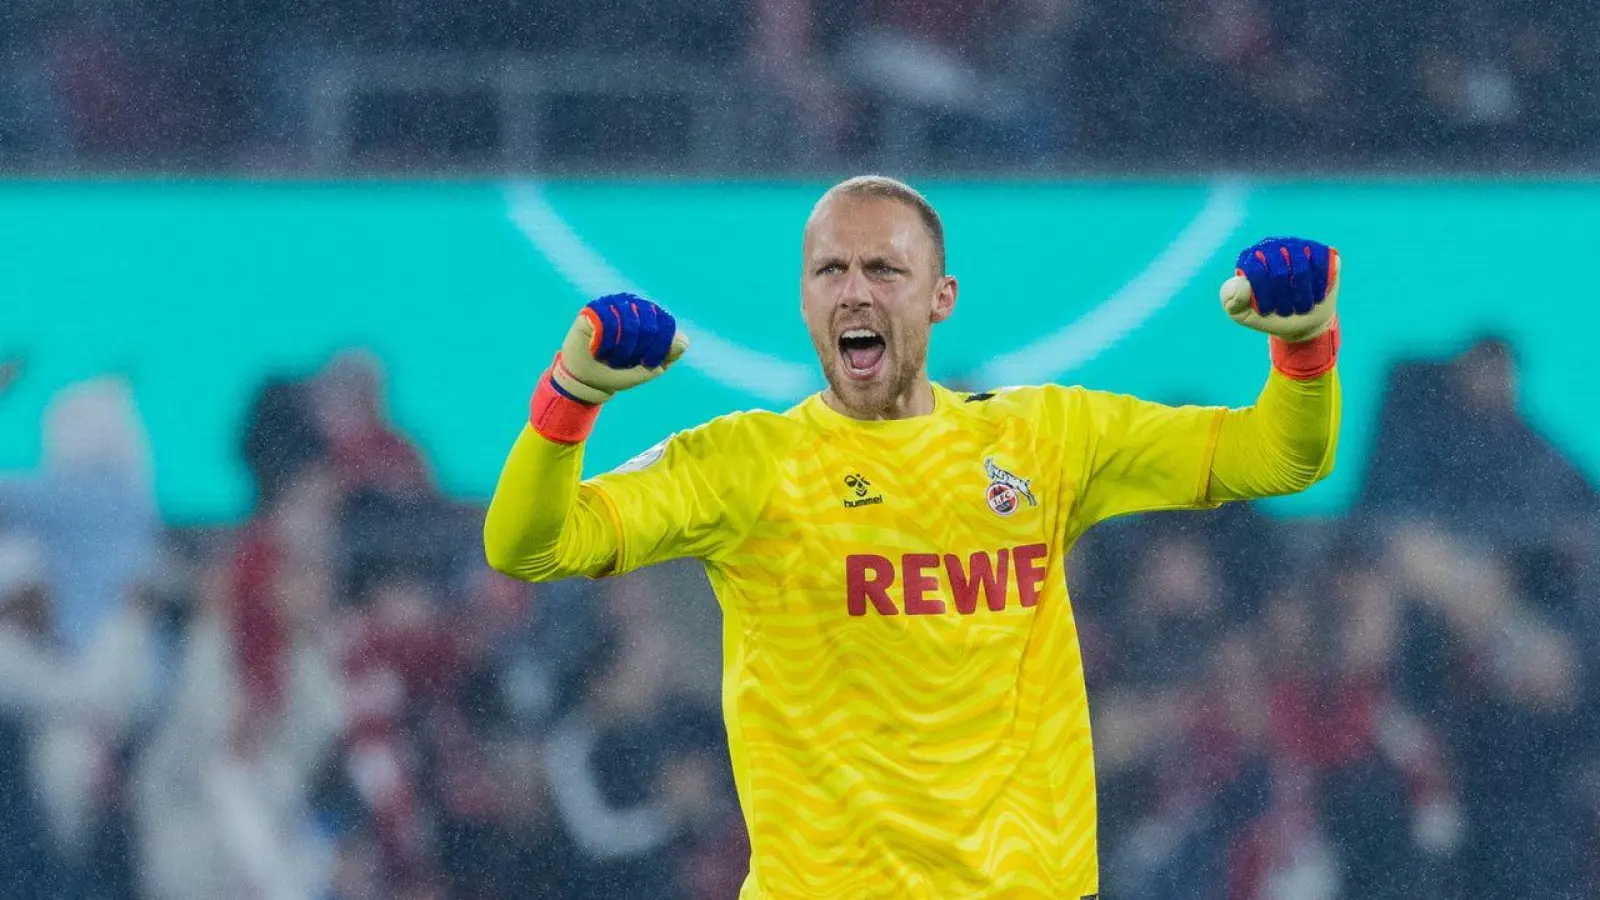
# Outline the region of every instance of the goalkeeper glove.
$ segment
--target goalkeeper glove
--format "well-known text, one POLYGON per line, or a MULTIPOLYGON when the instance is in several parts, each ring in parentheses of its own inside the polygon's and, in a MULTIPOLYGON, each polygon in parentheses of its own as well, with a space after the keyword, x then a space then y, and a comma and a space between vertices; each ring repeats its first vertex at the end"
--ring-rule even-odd
POLYGON ((1338 346, 1337 302, 1341 264, 1338 251, 1322 243, 1296 238, 1268 238, 1245 249, 1238 257, 1235 276, 1222 284, 1221 297, 1223 308, 1236 322, 1271 336, 1273 364, 1290 377, 1310 378, 1333 368, 1338 346))
POLYGON ((604 296, 586 305, 573 323, 550 369, 542 376, 531 405, 530 422, 545 438, 562 443, 575 443, 588 437, 601 404, 619 392, 657 378, 687 350, 688 338, 677 330, 675 319, 661 306, 634 295, 624 293, 604 296))

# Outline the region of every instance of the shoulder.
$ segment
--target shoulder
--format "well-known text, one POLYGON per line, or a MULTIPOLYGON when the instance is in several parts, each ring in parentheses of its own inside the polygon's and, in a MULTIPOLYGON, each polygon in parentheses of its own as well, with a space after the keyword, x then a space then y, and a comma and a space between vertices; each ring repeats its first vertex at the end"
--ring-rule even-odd
POLYGON ((1000 418, 1021 417, 1033 420, 1049 419, 1062 415, 1071 407, 1080 402, 1081 388, 1050 384, 1040 385, 1012 386, 969 392, 952 391, 953 405, 961 414, 985 418, 1000 418))
POLYGON ((780 413, 764 410, 744 410, 719 416, 680 434, 689 441, 720 446, 726 449, 742 450, 756 445, 769 450, 798 438, 806 426, 801 420, 787 413, 780 413))
POLYGON ((1009 420, 1023 420, 1040 435, 1049 435, 1050 439, 1085 438, 1103 431, 1108 423, 1123 420, 1139 407, 1140 401, 1135 397, 1094 390, 1077 385, 1042 384, 999 388, 985 391, 956 394, 955 412, 975 424, 1002 425, 1009 420))
POLYGON ((657 462, 664 460, 668 463, 754 461, 770 457, 797 441, 803 425, 784 414, 761 410, 750 410, 725 414, 693 427, 675 432, 621 465, 610 474, 622 474, 654 467, 657 462))

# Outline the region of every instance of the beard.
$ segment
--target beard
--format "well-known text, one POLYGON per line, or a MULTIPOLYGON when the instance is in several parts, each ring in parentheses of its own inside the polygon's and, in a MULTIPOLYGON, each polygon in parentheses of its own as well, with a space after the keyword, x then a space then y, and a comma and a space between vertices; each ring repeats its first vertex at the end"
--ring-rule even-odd
POLYGON ((836 345, 827 349, 832 355, 823 367, 825 377, 833 396, 845 412, 853 418, 872 420, 898 417, 899 411, 908 401, 923 372, 926 358, 926 344, 924 340, 921 353, 906 353, 900 348, 888 347, 882 370, 868 381, 859 381, 844 374, 836 345))

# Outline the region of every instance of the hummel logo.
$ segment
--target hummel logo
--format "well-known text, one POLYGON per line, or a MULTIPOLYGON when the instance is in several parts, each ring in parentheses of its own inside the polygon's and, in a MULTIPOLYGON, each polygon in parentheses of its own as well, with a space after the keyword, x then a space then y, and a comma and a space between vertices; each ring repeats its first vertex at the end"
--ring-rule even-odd
POLYGON ((844 483, 851 491, 852 496, 847 496, 844 501, 844 507, 851 508, 882 503, 884 497, 879 493, 874 493, 869 480, 857 473, 846 476, 844 483))

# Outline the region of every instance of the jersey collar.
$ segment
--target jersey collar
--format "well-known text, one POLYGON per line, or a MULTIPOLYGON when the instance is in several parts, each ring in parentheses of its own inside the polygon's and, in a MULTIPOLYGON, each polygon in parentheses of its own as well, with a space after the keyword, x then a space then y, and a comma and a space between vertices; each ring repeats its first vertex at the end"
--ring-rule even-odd
POLYGON ((807 417, 824 429, 868 432, 883 435, 915 434, 946 413, 954 406, 956 398, 953 393, 936 382, 930 382, 934 395, 934 409, 930 414, 900 419, 870 420, 856 419, 836 411, 825 402, 820 391, 812 395, 803 402, 801 407, 807 417))

